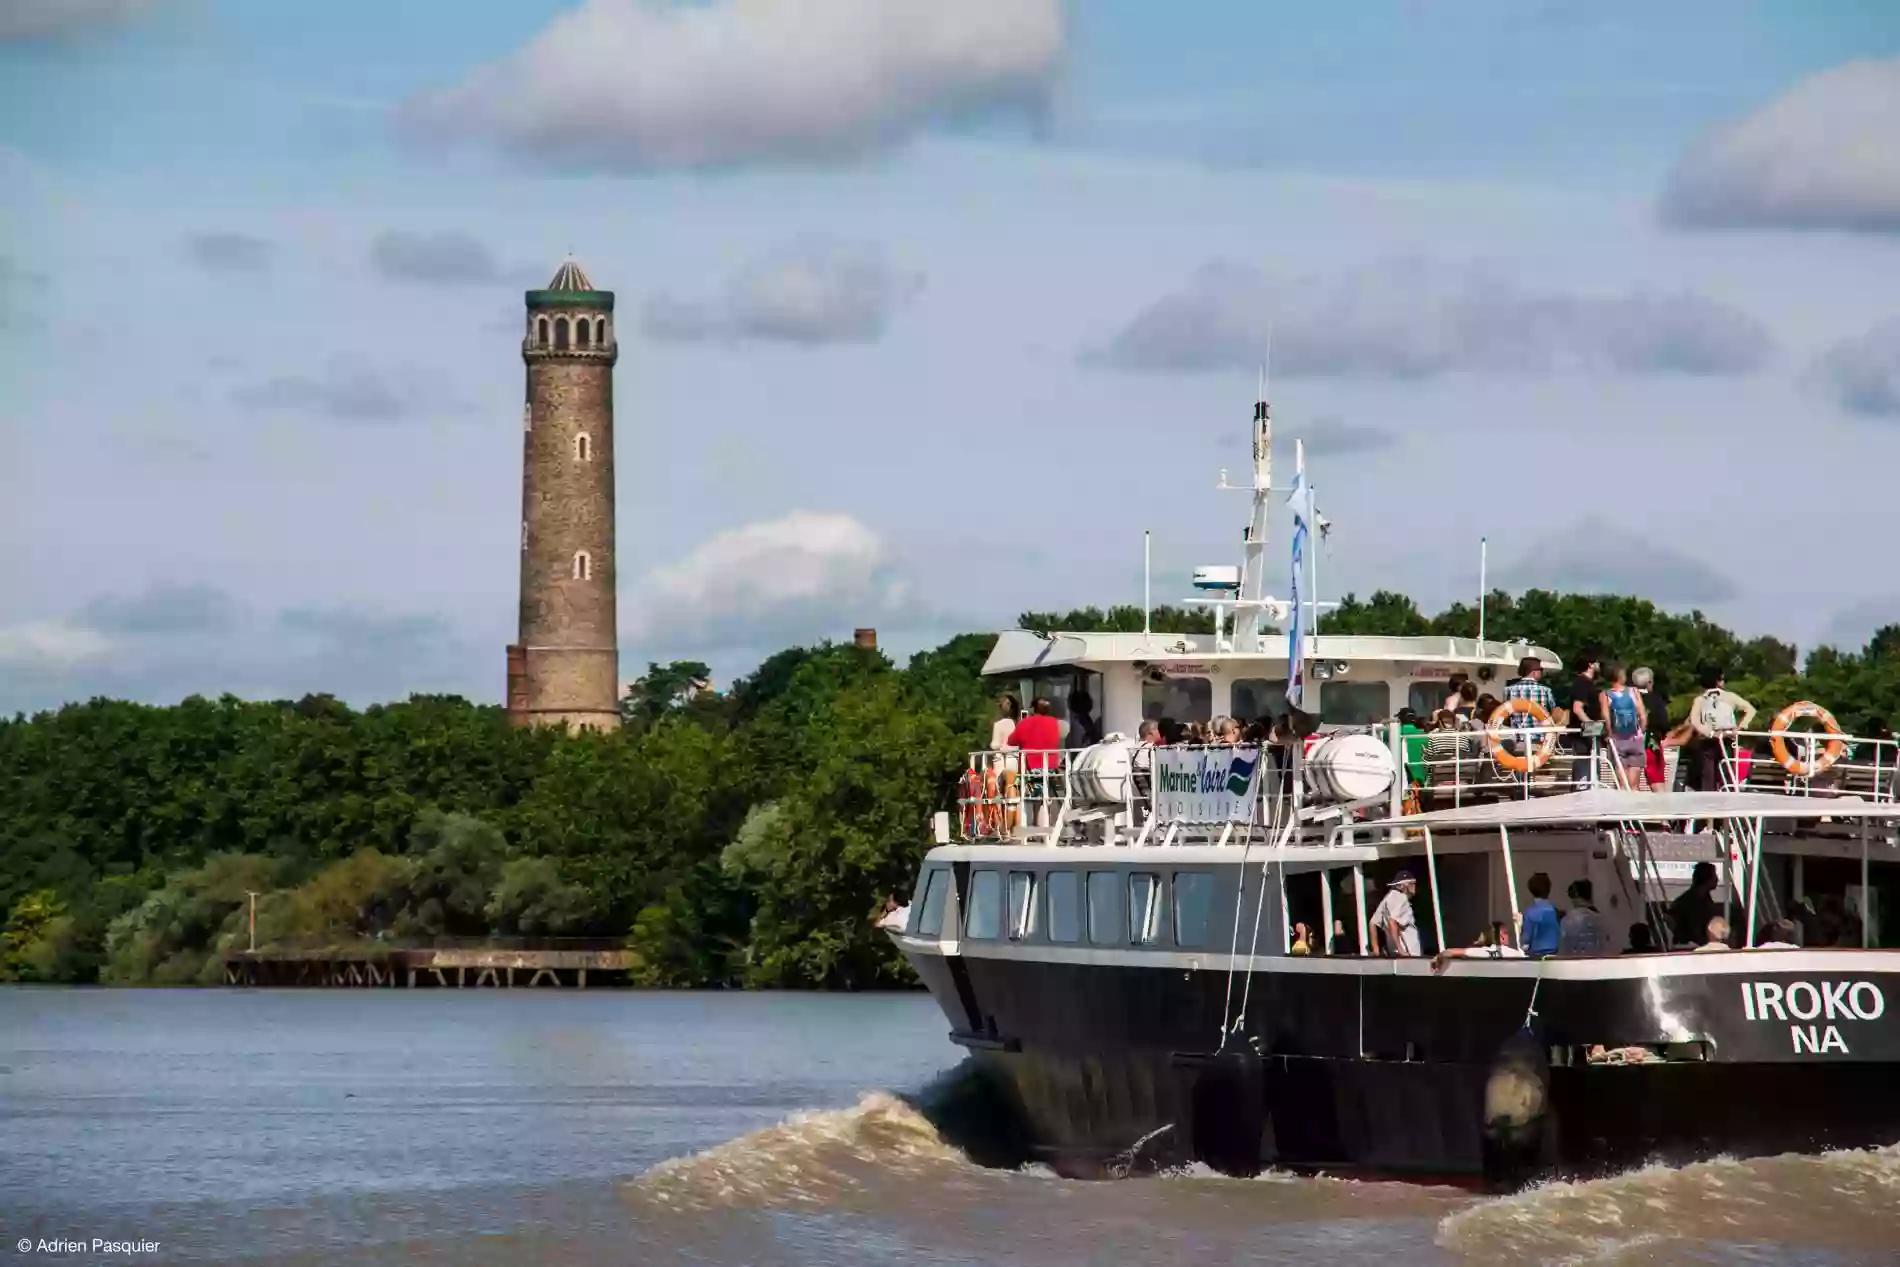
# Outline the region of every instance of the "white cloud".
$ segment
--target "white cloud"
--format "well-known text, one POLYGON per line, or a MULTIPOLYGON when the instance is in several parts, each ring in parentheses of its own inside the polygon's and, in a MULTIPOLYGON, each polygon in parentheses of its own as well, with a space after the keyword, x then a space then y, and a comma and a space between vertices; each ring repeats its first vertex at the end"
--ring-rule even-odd
POLYGON ((873 342, 882 337, 896 311, 921 291, 922 275, 894 267, 876 247, 816 237, 800 238, 740 269, 719 300, 699 301, 662 294, 649 298, 642 313, 642 329, 649 338, 670 341, 773 341, 808 345, 873 342))
POLYGON ((733 0, 670 8, 631 0, 590 0, 558 18, 523 49, 453 87, 410 102, 405 117, 425 135, 481 137, 530 160, 619 168, 703 168, 762 161, 834 160, 862 155, 897 143, 930 123, 987 108, 1038 108, 1064 48, 1063 0, 733 0))
POLYGON ((105 26, 127 20, 150 6, 153 0, 6 0, 0 7, 0 42, 66 38, 92 28, 105 26))
POLYGON ((101 633, 77 623, 60 620, 47 620, 20 624, 0 629, 0 665, 27 671, 65 669, 79 663, 101 657, 112 650, 112 642, 101 633))
POLYGON ((1900 58, 1855 60, 1807 78, 1764 107, 1699 139, 1681 158, 1664 191, 1660 210, 1667 221, 1688 227, 1822 229, 1900 233, 1900 58))
POLYGON ((776 520, 756 522, 722 532, 699 544, 679 561, 651 571, 631 598, 636 616, 631 636, 650 646, 763 647, 772 649, 821 638, 847 636, 853 627, 874 623, 881 618, 914 618, 919 609, 886 544, 873 530, 847 514, 798 510, 776 520))
POLYGON ((1420 378, 1455 372, 1534 374, 1571 370, 1633 374, 1732 374, 1753 371, 1769 358, 1773 342, 1763 323, 1736 308, 1698 295, 1639 291, 1609 295, 1576 295, 1528 290, 1481 264, 1458 266, 1418 259, 1395 259, 1326 278, 1273 278, 1245 264, 1216 260, 1197 270, 1182 288, 1147 305, 1106 343, 1083 353, 1086 363, 1132 371, 1193 372, 1254 369, 1270 346, 1274 372, 1298 376, 1420 378))
POLYGON ((1900 418, 1900 316, 1878 324, 1863 335, 1836 343, 1819 354, 1810 371, 1810 381, 1844 410, 1869 417, 1900 418))

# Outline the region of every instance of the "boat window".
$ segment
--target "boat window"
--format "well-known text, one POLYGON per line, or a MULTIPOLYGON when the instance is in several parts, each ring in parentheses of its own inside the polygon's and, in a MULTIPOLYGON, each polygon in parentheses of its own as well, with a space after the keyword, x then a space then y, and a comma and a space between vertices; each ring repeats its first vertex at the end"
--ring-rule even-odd
POLYGON ((1142 715, 1144 720, 1159 720, 1165 717, 1180 722, 1207 721, 1212 719, 1212 687, 1209 679, 1197 677, 1170 677, 1158 682, 1144 681, 1142 689, 1142 715))
POLYGON ((1123 942, 1119 905, 1120 879, 1118 873, 1110 871, 1093 871, 1088 873, 1087 885, 1090 942, 1103 945, 1117 945, 1123 942))
POLYGON ((1161 892, 1160 877, 1157 873, 1134 872, 1129 874, 1129 942, 1139 945, 1151 944, 1158 940, 1161 921, 1161 892))
POLYGON ((1174 872, 1173 877, 1175 940, 1178 946, 1189 948, 1207 946, 1213 898, 1213 874, 1205 872, 1174 872))
POLYGON ((949 872, 942 868, 934 868, 927 871, 916 930, 917 935, 925 937, 936 937, 941 935, 946 899, 949 887, 949 872))
POLYGON ((1366 726, 1383 722, 1391 715, 1389 687, 1387 681, 1349 681, 1331 680, 1320 687, 1321 720, 1329 725, 1366 726))
POLYGON ((1045 882, 1048 908, 1048 935, 1051 942, 1073 943, 1081 939, 1081 915, 1080 887, 1077 873, 1072 871, 1052 871, 1047 874, 1045 882))
POLYGON ((968 909, 965 922, 965 935, 972 939, 996 939, 1001 932, 1002 900, 1001 873, 994 870, 977 870, 972 873, 969 885, 968 909))
POLYGON ((1085 670, 1064 670, 1059 673, 1027 676, 1019 680, 1016 695, 1025 708, 1038 696, 1051 700, 1051 711, 1062 728, 1066 747, 1077 746, 1066 741, 1074 725, 1071 701, 1079 693, 1086 696, 1091 707, 1089 715, 1096 733, 1102 730, 1103 679, 1101 673, 1085 670))
POLYGON ((1422 723, 1430 719, 1433 713, 1440 709, 1451 692, 1447 681, 1414 682, 1409 686, 1407 704, 1420 718, 1422 723))
POLYGON ((1020 940, 1028 936, 1034 929, 1034 875, 1025 871, 1011 871, 1008 875, 1009 936, 1011 940, 1020 940))
POLYGON ((1243 678, 1232 682, 1230 715, 1249 721, 1285 713, 1287 709, 1286 698, 1287 679, 1259 679, 1243 678))

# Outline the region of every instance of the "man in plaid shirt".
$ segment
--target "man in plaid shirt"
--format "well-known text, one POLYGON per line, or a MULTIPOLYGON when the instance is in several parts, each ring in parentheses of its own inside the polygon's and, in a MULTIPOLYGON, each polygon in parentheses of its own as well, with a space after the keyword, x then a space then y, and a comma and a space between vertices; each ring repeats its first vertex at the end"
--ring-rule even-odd
MULTIPOLYGON (((1524 699, 1541 705, 1551 720, 1548 724, 1556 724, 1557 705, 1554 692, 1542 682, 1543 667, 1540 659, 1534 656, 1526 656, 1519 661, 1519 676, 1504 686, 1504 701, 1524 699)), ((1513 712, 1505 719, 1512 729, 1527 730, 1540 724, 1535 717, 1526 712, 1513 712)), ((1520 755, 1528 755, 1533 738, 1526 734, 1518 736, 1515 746, 1520 755)))

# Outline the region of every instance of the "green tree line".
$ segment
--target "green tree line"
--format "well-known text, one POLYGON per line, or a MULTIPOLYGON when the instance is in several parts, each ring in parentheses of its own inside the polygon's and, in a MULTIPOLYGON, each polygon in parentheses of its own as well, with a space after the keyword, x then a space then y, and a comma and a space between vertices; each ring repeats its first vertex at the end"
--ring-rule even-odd
MULTIPOLYGON (((625 727, 608 735, 513 728, 500 708, 430 695, 356 711, 325 695, 271 703, 194 697, 167 708, 100 699, 0 724, 0 980, 193 983, 219 980, 221 957, 247 945, 254 894, 258 944, 354 944, 494 936, 615 938, 637 952, 636 980, 651 986, 856 989, 908 984, 907 969, 870 922, 886 895, 905 895, 927 844, 930 813, 950 806, 965 754, 985 741, 995 687, 978 676, 994 637, 966 633, 897 667, 879 651, 831 644, 780 651, 722 694, 705 690, 705 664, 652 665, 624 702, 625 727)), ((1486 636, 1529 639, 1569 657, 1588 644, 1629 665, 1650 664, 1679 701, 1692 694, 1700 665, 1724 665, 1733 686, 1766 710, 1811 697, 1863 735, 1900 720, 1900 626, 1881 630, 1859 651, 1819 648, 1804 659, 1776 639, 1743 640, 1700 616, 1669 614, 1640 599, 1531 592, 1488 601, 1486 636)), ((1476 611, 1458 605, 1429 618, 1403 595, 1349 596, 1321 622, 1321 632, 1475 635, 1476 611)), ((1022 614, 1020 626, 1043 631, 1141 628, 1139 608, 1022 614)), ((1211 629, 1203 612, 1160 608, 1151 623, 1160 633, 1211 629)))

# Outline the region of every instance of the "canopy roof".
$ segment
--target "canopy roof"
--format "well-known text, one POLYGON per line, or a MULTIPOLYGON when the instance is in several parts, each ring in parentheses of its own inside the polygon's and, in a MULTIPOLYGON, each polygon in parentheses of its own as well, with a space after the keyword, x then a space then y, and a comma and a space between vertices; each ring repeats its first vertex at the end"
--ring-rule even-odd
POLYGON ((1509 828, 1633 820, 1755 818, 1810 821, 1825 818, 1852 820, 1900 820, 1900 804, 1870 801, 1857 797, 1816 797, 1757 792, 1684 792, 1658 793, 1612 789, 1593 790, 1468 806, 1413 815, 1400 819, 1404 826, 1443 829, 1509 828))
MULTIPOLYGON (((1270 635, 1265 648, 1253 653, 1216 652, 1213 634, 1085 632, 1044 634, 1020 629, 1002 631, 982 670, 985 675, 1115 662, 1163 662, 1183 660, 1246 666, 1262 662, 1276 662, 1284 678, 1288 645, 1283 635, 1270 635)), ((1375 636, 1314 634, 1307 640, 1306 655, 1313 660, 1425 662, 1438 665, 1507 667, 1513 674, 1519 658, 1536 655, 1549 673, 1562 667, 1559 658, 1547 648, 1530 643, 1437 636, 1375 636)))

